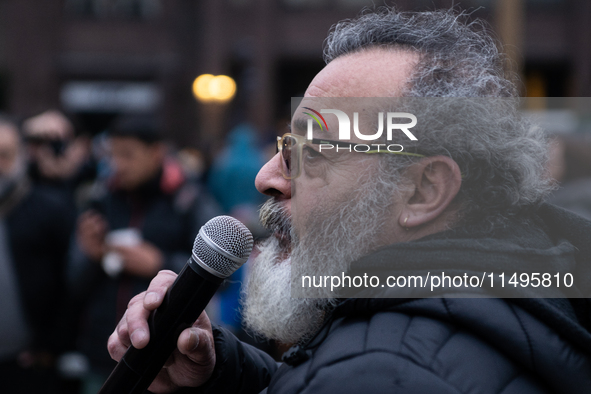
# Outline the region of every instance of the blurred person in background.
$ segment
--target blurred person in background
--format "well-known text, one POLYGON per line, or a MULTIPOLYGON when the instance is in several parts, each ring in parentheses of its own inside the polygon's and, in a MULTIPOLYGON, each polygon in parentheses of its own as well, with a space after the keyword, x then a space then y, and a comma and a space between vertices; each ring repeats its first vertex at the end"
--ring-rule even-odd
POLYGON ((93 165, 90 159, 90 147, 88 138, 82 136, 76 137, 73 124, 64 114, 56 110, 49 110, 23 121, 23 134, 25 138, 29 160, 28 172, 33 182, 43 185, 52 187, 64 192, 66 196, 71 197, 75 189, 81 181, 94 176, 93 165))
POLYGON ((204 158, 202 152, 195 148, 187 147, 178 151, 176 156, 179 162, 188 178, 196 180, 201 180, 206 167, 204 158))
POLYGON ((27 177, 25 154, 16 125, 6 118, 0 117, 0 360, 0 383, 2 393, 64 393, 55 368, 55 361, 66 345, 62 340, 64 332, 60 330, 65 316, 64 271, 69 242, 75 219, 65 201, 54 191, 37 187, 27 177))
POLYGON ((114 365, 105 349, 104 344, 117 321, 124 313, 127 303, 136 292, 146 288, 151 278, 161 269, 168 269, 179 273, 189 257, 194 239, 200 227, 211 218, 219 214, 218 206, 200 184, 188 181, 179 164, 167 156, 167 148, 153 119, 137 115, 123 117, 117 120, 109 131, 111 177, 104 183, 94 188, 94 194, 87 210, 80 215, 76 233, 78 249, 73 255, 73 267, 78 272, 73 283, 75 293, 86 301, 83 309, 79 343, 81 351, 88 357, 92 372, 86 382, 87 392, 96 392, 114 365))
POLYGON ((226 139, 225 147, 214 159, 208 178, 208 186, 225 211, 247 224, 252 223, 258 223, 258 206, 265 201, 254 186, 254 180, 260 168, 265 162, 257 143, 257 132, 252 126, 246 123, 242 123, 232 129, 226 139))

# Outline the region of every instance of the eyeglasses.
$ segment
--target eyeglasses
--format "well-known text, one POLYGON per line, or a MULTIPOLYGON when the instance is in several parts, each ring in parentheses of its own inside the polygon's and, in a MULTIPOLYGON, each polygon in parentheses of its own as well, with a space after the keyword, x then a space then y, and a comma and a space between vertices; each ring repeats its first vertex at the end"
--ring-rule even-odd
MULTIPOLYGON (((341 148, 353 149, 357 146, 362 146, 367 147, 369 145, 321 139, 316 139, 308 140, 303 136, 290 133, 286 133, 281 137, 277 136, 277 152, 281 153, 282 163, 282 174, 285 179, 295 179, 301 174, 301 162, 303 147, 307 144, 315 145, 328 144, 341 148)), ((360 151, 354 150, 358 153, 387 153, 411 156, 420 157, 425 157, 425 155, 409 152, 382 150, 376 150, 360 151)))

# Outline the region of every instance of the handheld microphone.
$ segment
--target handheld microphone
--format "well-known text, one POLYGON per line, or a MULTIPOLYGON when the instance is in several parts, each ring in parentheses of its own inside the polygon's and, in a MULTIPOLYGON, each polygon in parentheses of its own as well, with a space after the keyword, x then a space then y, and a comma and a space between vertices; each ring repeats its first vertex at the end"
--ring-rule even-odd
POLYGON ((223 281, 247 261, 253 246, 253 238, 246 226, 236 219, 228 216, 218 216, 207 222, 200 230, 195 240, 191 257, 166 294, 161 305, 151 313, 148 322, 150 333, 149 343, 142 349, 130 347, 106 380, 98 394, 143 394, 158 374, 168 358, 176 348, 178 338, 182 331, 190 326, 200 315, 223 281))

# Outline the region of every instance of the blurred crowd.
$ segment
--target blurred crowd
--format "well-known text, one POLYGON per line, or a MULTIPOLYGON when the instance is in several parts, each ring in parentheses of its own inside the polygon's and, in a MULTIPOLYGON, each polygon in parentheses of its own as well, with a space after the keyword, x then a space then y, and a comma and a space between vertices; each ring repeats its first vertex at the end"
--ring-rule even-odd
MULTIPOLYGON (((0 378, 5 393, 96 393, 116 363, 108 355, 106 342, 133 296, 144 290, 159 270, 180 271, 190 255, 194 238, 201 226, 215 215, 229 214, 238 218, 250 227, 256 237, 264 234, 258 222, 258 208, 263 200, 254 187, 254 178, 265 159, 259 144, 257 131, 247 124, 239 124, 228 134, 226 144, 215 157, 207 172, 201 153, 194 149, 174 149, 164 136, 157 120, 148 116, 128 115, 119 117, 102 133, 92 136, 75 129, 70 119, 60 111, 50 110, 19 122, 6 115, 0 115, 0 313, 0 378)), ((215 321, 239 333, 241 329, 239 302, 241 282, 244 275, 241 268, 219 291, 208 310, 215 321)))
MULTIPOLYGON (((147 116, 129 115, 119 117, 101 134, 90 136, 75 128, 67 116, 57 110, 51 110, 18 122, 7 115, 0 115, 0 315, 0 380, 6 393, 96 393, 116 363, 108 355, 106 342, 133 296, 144 290, 159 270, 166 269, 179 272, 189 257, 194 238, 201 226, 215 215, 229 214, 244 222, 258 238, 265 235, 258 221, 258 209, 264 198, 254 187, 255 175, 268 158, 259 140, 259 133, 248 123, 239 124, 227 134, 225 145, 207 166, 200 152, 192 148, 174 149, 166 140, 156 119, 147 116)), ((591 219, 591 141, 583 136, 557 136, 554 142, 549 170, 560 186, 551 197, 552 201, 591 219)), ((244 266, 224 284, 208 308, 211 319, 242 335, 239 302, 244 266)))

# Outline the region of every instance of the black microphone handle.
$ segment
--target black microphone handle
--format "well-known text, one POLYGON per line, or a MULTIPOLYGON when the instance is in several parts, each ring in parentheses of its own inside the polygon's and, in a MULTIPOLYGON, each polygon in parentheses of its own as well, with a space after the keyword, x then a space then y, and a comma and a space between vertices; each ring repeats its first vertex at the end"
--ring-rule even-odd
POLYGON ((176 348, 178 338, 182 331, 191 326, 199 316, 211 299, 224 279, 215 276, 203 269, 191 257, 188 262, 167 292, 162 303, 156 310, 152 312, 148 320, 150 335, 149 343, 143 349, 136 349, 131 345, 103 385, 98 394, 143 394, 158 374, 169 357, 176 348))

